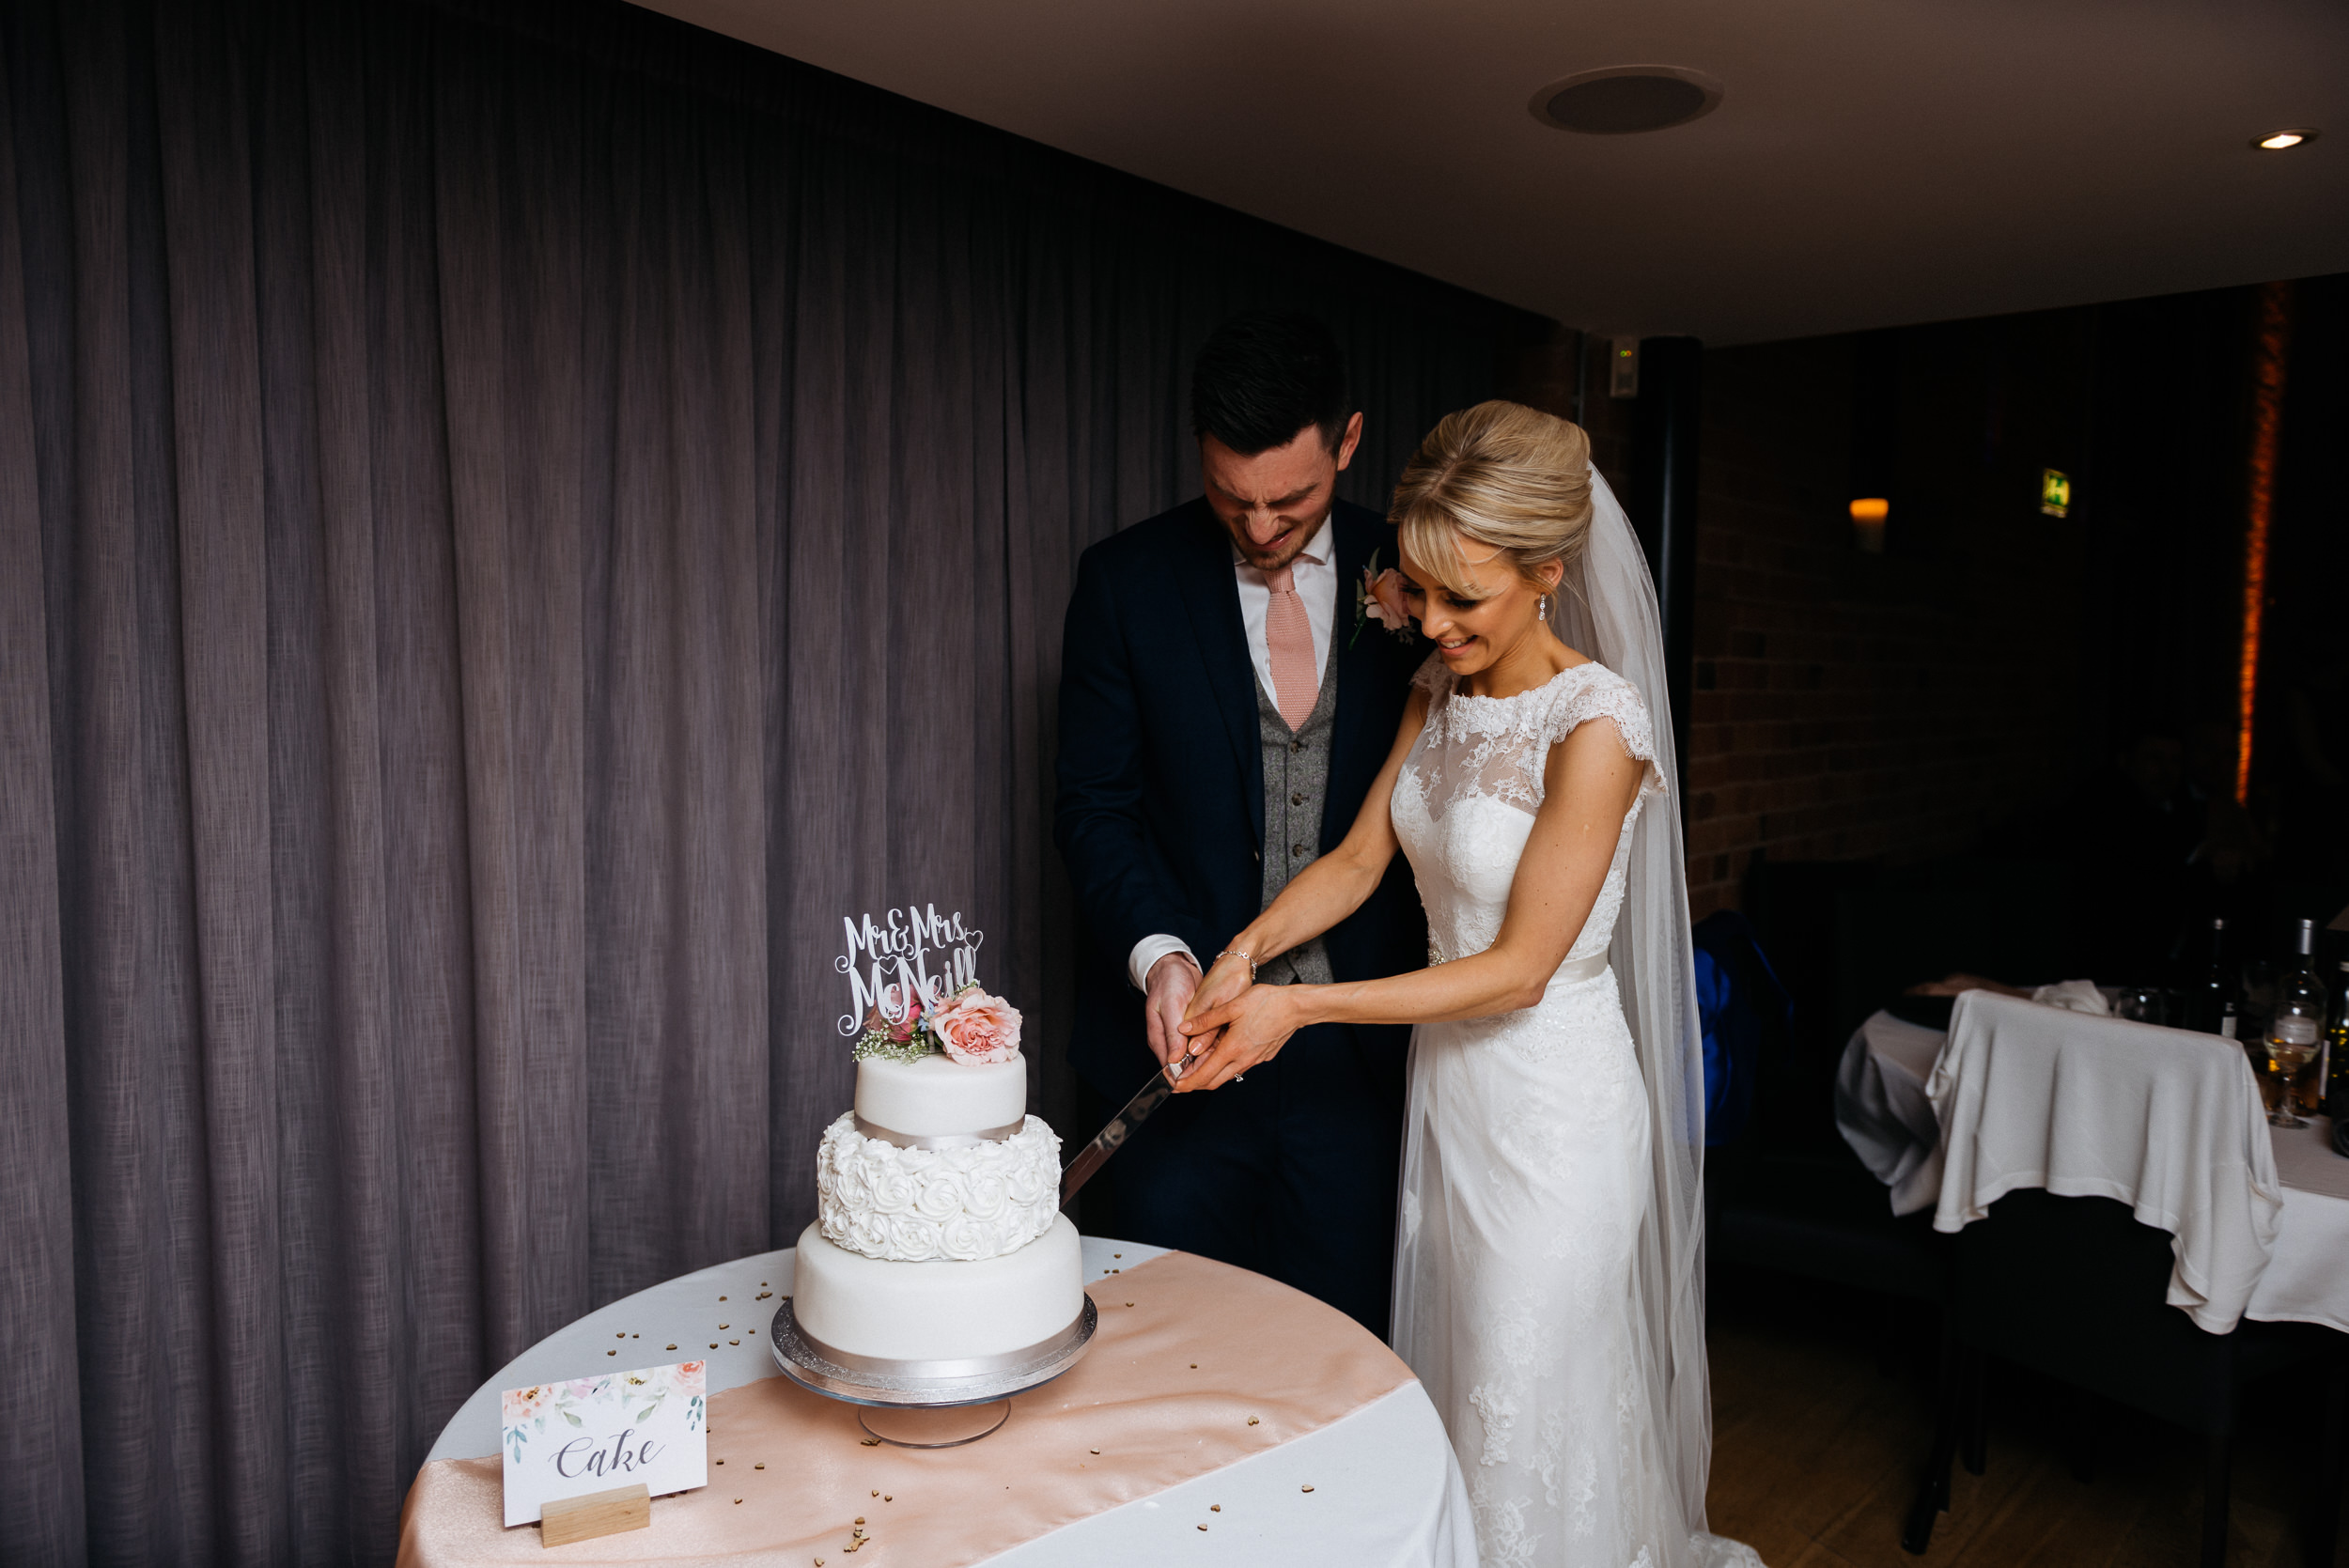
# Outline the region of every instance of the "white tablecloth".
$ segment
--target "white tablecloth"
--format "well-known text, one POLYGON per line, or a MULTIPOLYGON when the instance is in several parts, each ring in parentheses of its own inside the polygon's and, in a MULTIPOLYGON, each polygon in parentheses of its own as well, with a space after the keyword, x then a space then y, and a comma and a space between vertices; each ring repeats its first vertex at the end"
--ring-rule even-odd
MULTIPOLYGON (((1909 1024, 1880 1012, 1866 1020, 1849 1044, 1839 1071, 1835 1108, 1839 1128, 1865 1164, 1890 1188, 1891 1207, 1901 1215, 1939 1205, 1947 1148, 1928 1090, 1949 1035, 1909 1024)), ((2263 1127, 2281 1203, 2263 1268, 2257 1270, 2243 1314, 2262 1321, 2308 1321, 2349 1332, 2349 1161, 2332 1154, 2323 1125, 2298 1132, 2263 1127)), ((2074 1035, 2098 1031, 2151 1028, 2037 1008, 2043 1026, 2074 1035)), ((2048 1095, 2000 1112, 2023 1125, 2026 1141, 2049 1126, 2048 1095)), ((2032 1005, 2000 998, 2008 1009, 2032 1005)), ((2097 1178, 2112 1185, 2112 1172, 2097 1178)))
POLYGON ((1941 1172, 1938 1123, 1925 1088, 1947 1036, 1947 1032, 1921 1027, 1879 1011, 1864 1021, 1842 1058, 1837 1079, 1836 1112, 1839 1128, 1868 1168, 1891 1189, 1891 1207, 1897 1217, 1931 1208, 1937 1199, 1941 1172))
MULTIPOLYGON (((1477 1553, 1464 1480, 1439 1418, 1422 1388, 1415 1382, 1324 1428, 1207 1475, 1080 1521, 988 1560, 1001 1568, 1097 1568, 1100 1564, 1197 1563, 1202 1547, 1193 1521, 1214 1501, 1224 1505, 1215 1558, 1228 1561, 1333 1562, 1474 1568, 1477 1553), (1299 1491, 1306 1482, 1316 1489, 1309 1500, 1299 1491)), ((786 1249, 729 1263, 664 1282, 590 1313, 527 1350, 480 1388, 449 1421, 428 1460, 493 1455, 500 1448, 500 1389, 579 1374, 602 1363, 615 1325, 629 1325, 647 1346, 688 1341, 706 1322, 713 1290, 750 1302, 763 1287, 782 1296, 793 1287, 794 1251, 786 1249)), ((778 1374, 763 1336, 705 1351, 710 1393, 778 1374)), ((1086 1236, 1082 1242, 1088 1281, 1159 1255, 1161 1248, 1086 1236)), ((658 1364, 662 1354, 649 1347, 636 1364, 658 1364)))

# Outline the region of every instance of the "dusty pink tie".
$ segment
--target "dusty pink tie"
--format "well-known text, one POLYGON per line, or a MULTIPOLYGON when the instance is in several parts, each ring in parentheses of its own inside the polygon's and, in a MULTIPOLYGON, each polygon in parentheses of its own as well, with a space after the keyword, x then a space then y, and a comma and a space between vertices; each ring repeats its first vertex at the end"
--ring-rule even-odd
POLYGON ((1309 616, 1292 583, 1292 568, 1286 567, 1263 573, 1270 594, 1266 628, 1268 658, 1278 710, 1292 731, 1299 730, 1313 712, 1318 695, 1318 675, 1313 656, 1313 639, 1309 616))

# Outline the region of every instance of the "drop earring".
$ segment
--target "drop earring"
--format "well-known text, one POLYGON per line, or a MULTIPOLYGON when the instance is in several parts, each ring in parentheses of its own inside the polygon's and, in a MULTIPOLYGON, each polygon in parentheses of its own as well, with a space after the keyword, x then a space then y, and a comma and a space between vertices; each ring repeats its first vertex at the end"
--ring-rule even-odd
POLYGON ((1546 623, 1549 607, 1550 596, 1546 593, 1539 597, 1537 603, 1537 618, 1546 623))

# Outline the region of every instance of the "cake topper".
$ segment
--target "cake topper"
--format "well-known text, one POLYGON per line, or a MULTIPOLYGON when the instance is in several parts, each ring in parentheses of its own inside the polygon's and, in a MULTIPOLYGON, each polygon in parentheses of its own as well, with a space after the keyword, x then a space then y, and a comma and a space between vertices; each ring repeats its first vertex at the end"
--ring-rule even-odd
POLYGON ((844 916, 848 950, 835 960, 835 969, 849 978, 852 1010, 838 1020, 839 1033, 858 1038, 854 1055, 912 1061, 940 1049, 964 1063, 1008 1061, 1018 1051, 1020 1017, 1017 1010, 980 989, 975 977, 976 957, 985 934, 965 925, 960 910, 941 917, 932 904, 888 909, 878 925, 869 912, 860 920, 844 916))

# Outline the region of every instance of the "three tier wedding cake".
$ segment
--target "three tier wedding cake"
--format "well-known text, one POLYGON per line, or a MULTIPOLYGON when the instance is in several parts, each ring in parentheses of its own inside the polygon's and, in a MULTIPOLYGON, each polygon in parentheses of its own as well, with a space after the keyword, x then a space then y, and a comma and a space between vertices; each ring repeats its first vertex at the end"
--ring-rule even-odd
POLYGON ((1079 1239, 1074 1226, 1059 1214, 1059 1140, 1044 1120, 1025 1113, 1027 1069, 1018 1048, 1019 1015, 972 984, 892 1022, 876 1009, 860 1042, 854 1105, 827 1128, 817 1156, 818 1218, 799 1238, 792 1310, 801 1334, 815 1350, 845 1367, 919 1377, 963 1375, 1048 1354, 1077 1331, 1085 1306, 1079 1239))

